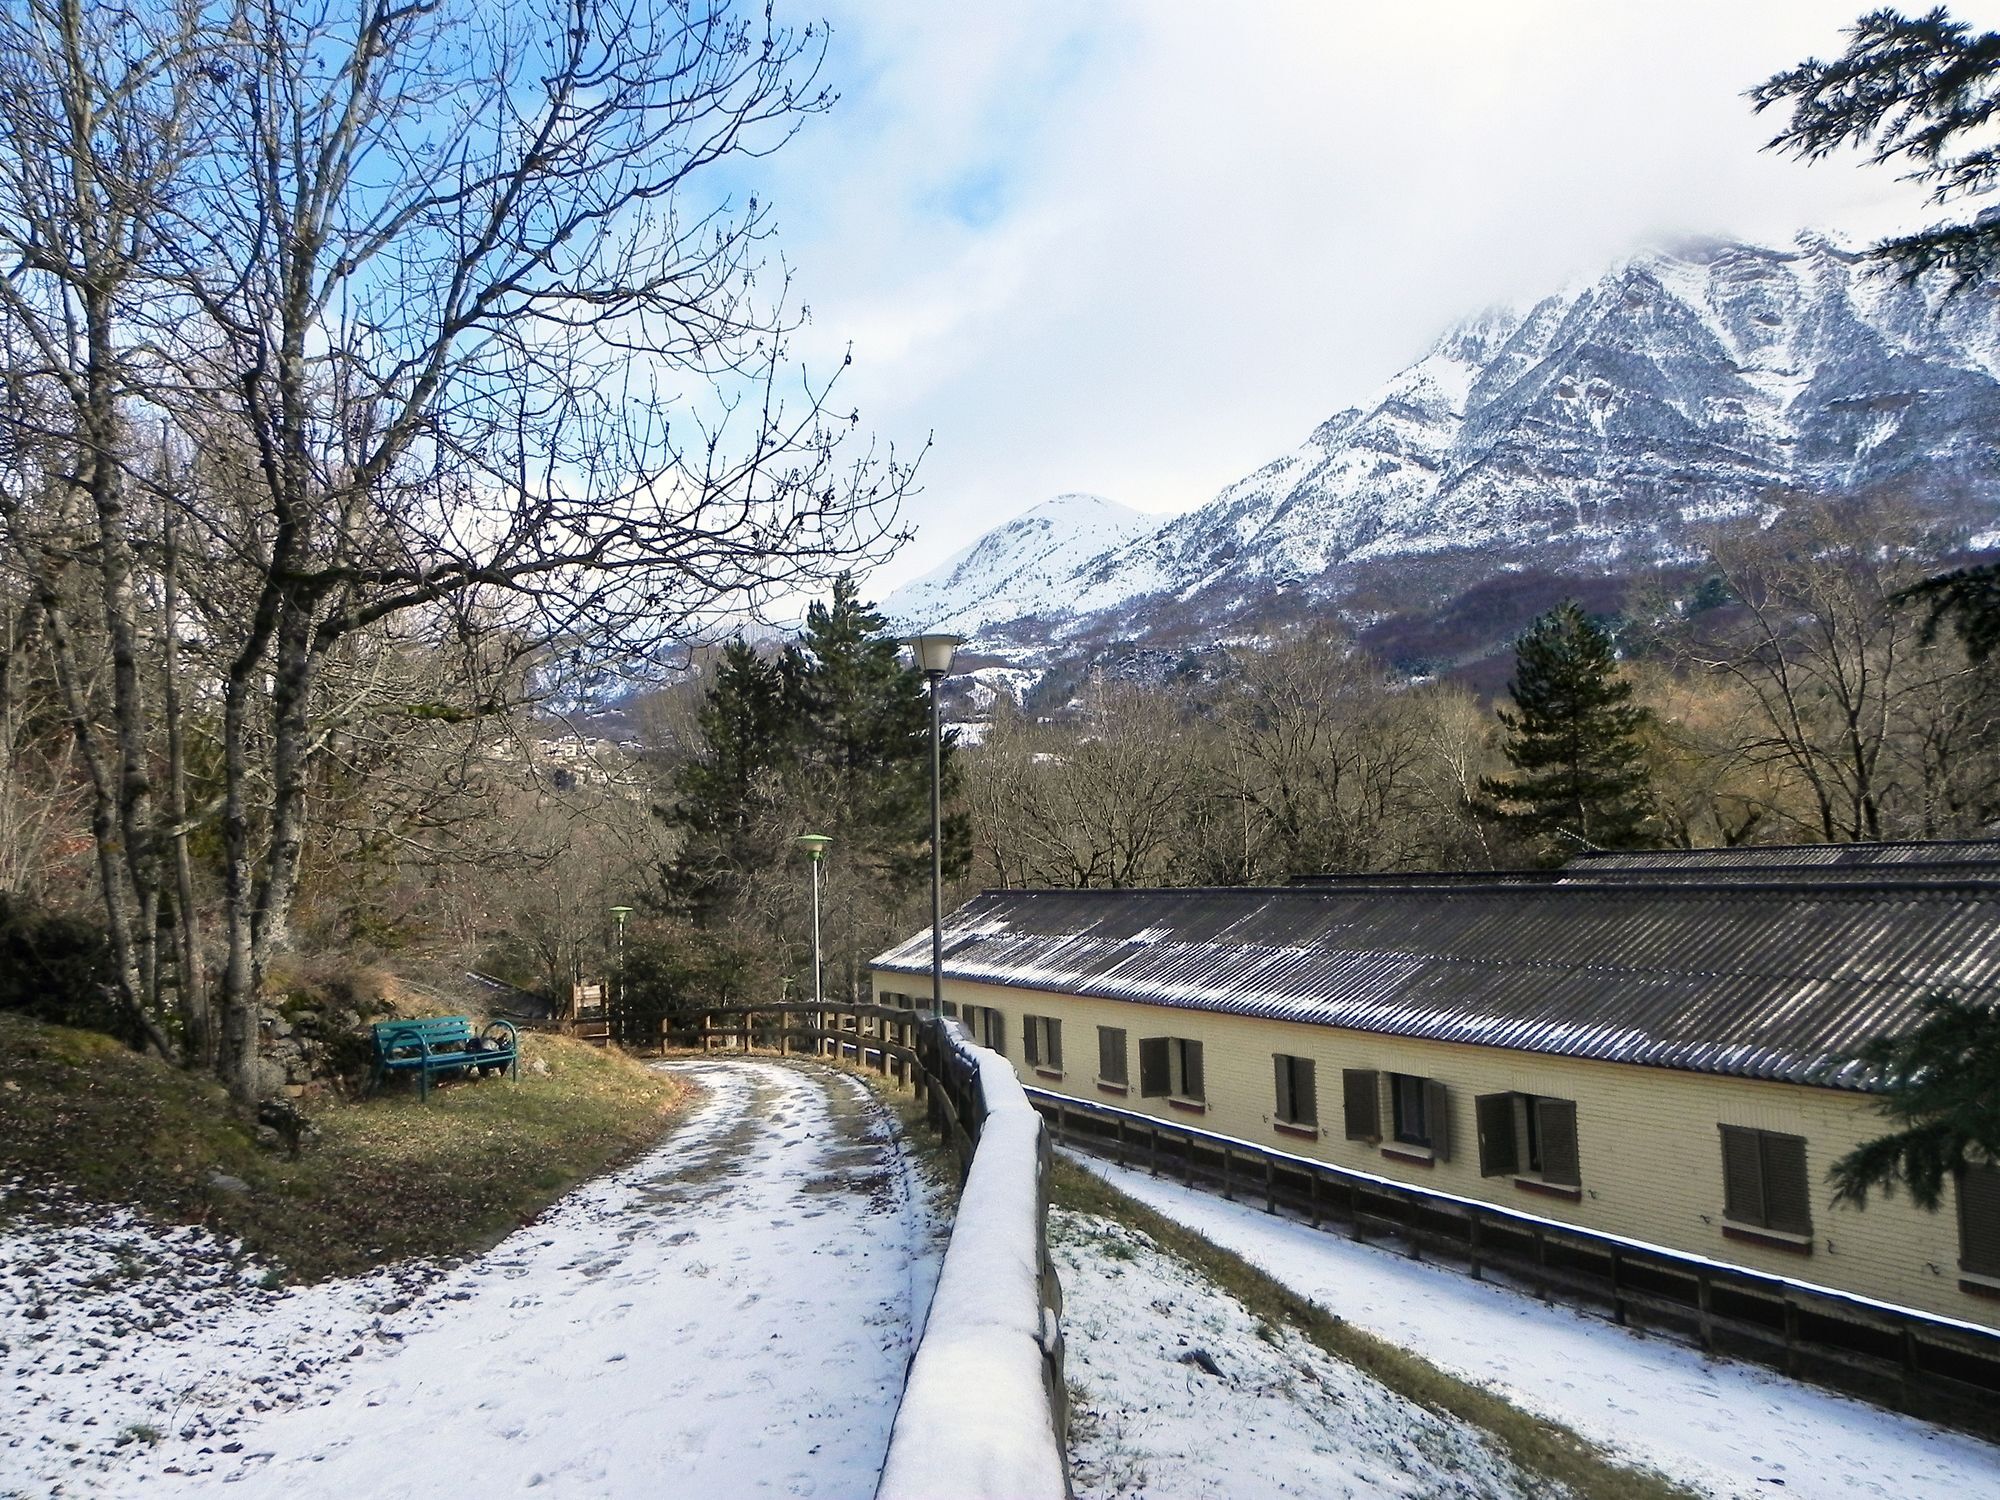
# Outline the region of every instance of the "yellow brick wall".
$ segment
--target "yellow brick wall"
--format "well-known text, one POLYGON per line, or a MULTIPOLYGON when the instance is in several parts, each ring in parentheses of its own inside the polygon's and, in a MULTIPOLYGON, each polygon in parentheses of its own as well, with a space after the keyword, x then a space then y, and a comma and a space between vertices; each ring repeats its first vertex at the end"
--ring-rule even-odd
MULTIPOLYGON (((1905 1195, 1872 1196, 1866 1210, 1834 1206, 1824 1174, 1832 1161, 1885 1127, 1868 1098, 1843 1091, 1371 1034, 1328 1027, 1086 998, 946 979, 946 1001, 995 1007, 1006 1016, 1006 1054, 1027 1084, 1195 1127, 1301 1156, 1999 1329, 2000 1303, 1959 1289, 1957 1208, 1950 1196, 1937 1214, 1917 1210, 1905 1195), (1805 1136, 1814 1233, 1810 1255, 1724 1236, 1721 1123, 1805 1136), (1496 1092, 1522 1092, 1575 1100, 1582 1195, 1573 1202, 1524 1189, 1509 1178, 1480 1176, 1473 1098, 1496 1092), (1387 1158, 1379 1146, 1344 1139, 1341 1073, 1351 1067, 1432 1077, 1450 1088, 1451 1156, 1427 1166, 1387 1158), (1202 1043, 1207 1109, 1199 1115, 1140 1095, 1139 1040, 1151 1036, 1185 1037, 1202 1043), (1315 1063, 1319 1134, 1313 1141, 1274 1129, 1274 1053, 1311 1058, 1315 1063), (1029 1013, 1061 1019, 1065 1074, 1057 1080, 1029 1070, 1023 1060, 1022 1017, 1029 1013), (1130 1094, 1116 1095, 1096 1085, 1099 1025, 1125 1028, 1130 1094)), ((909 993, 913 981, 882 973, 877 993, 909 993)))

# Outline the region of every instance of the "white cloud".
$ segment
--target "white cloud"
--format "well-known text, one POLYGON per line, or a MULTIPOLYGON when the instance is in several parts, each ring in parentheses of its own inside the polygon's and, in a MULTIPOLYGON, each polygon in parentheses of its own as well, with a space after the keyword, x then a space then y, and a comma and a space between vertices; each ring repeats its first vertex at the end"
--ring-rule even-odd
POLYGON ((1181 0, 945 7, 909 0, 839 0, 831 71, 844 100, 771 164, 784 244, 815 313, 809 350, 855 349, 847 390, 868 428, 906 443, 934 432, 914 545, 870 582, 881 593, 1019 511, 1060 490, 1090 490, 1139 508, 1186 509, 1280 452, 1418 354, 1446 324, 1490 302, 1543 292, 1644 245, 1697 232, 1776 240, 1810 224, 1870 235, 1924 216, 1917 190, 1847 159, 1810 168, 1759 151, 1777 122, 1751 115, 1743 91, 1808 54, 1834 53, 1863 0, 1673 0, 1451 0, 1421 8, 1328 1, 1222 7, 1181 0))

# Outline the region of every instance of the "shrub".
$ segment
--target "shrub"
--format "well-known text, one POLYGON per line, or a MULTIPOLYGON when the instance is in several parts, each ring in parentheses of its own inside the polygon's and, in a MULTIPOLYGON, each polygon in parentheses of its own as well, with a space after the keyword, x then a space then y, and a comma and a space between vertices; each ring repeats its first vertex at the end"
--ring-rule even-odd
POLYGON ((0 1011, 15 1011, 42 1021, 108 1034, 136 1047, 143 1041, 133 1020, 116 998, 116 974, 110 943, 104 931, 82 918, 46 911, 19 897, 0 892, 0 1011))

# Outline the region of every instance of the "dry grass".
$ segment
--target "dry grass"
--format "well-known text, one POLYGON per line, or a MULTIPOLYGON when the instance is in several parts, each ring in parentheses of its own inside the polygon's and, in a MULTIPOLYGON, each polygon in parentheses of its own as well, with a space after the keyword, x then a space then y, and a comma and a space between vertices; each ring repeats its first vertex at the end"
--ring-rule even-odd
POLYGON ((1624 1467, 1568 1428, 1523 1411, 1493 1393, 1452 1376, 1419 1357, 1344 1322, 1198 1234, 1141 1205, 1078 1166, 1058 1158, 1052 1199, 1060 1206, 1125 1223, 1240 1300, 1253 1315, 1273 1324, 1290 1324, 1324 1350, 1426 1409, 1461 1420, 1490 1434, 1522 1468, 1592 1500, 1692 1500, 1696 1493, 1653 1472, 1624 1467))
POLYGON ((483 1248, 534 1217, 561 1194, 656 1142, 687 1095, 686 1087, 621 1055, 560 1038, 523 1033, 523 1076, 435 1087, 428 1105, 399 1083, 372 1100, 316 1104, 309 1111, 321 1137, 297 1160, 263 1150, 218 1087, 96 1035, 0 1015, 0 1177, 52 1183, 94 1202, 136 1204, 169 1221, 202 1224, 303 1281, 353 1273, 410 1256, 450 1256, 483 1248), (209 1183, 216 1171, 246 1182, 248 1193, 222 1192, 209 1183), (536 1058, 548 1066, 544 1076, 528 1066, 536 1058))

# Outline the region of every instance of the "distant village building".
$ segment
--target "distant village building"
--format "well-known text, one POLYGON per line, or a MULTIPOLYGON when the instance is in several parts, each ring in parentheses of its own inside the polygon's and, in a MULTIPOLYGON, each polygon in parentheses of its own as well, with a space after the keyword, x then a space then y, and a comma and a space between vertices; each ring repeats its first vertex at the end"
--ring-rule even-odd
MULTIPOLYGON (((944 1003, 1036 1088, 1166 1119, 1341 1166, 1875 1299, 2000 1329, 2000 1167, 1974 1167, 1931 1214, 1901 1194, 1836 1208, 1826 1174, 1833 1160, 1888 1129, 1864 1072, 1842 1060, 1869 1038, 1909 1028, 1925 995, 1942 988, 1989 1001, 2000 994, 2000 841, 1602 856, 1555 872, 1500 876, 1329 877, 1274 889, 988 891, 946 918, 944 1003)), ((888 1003, 929 1003, 929 931, 874 959, 875 990, 888 1003)))

